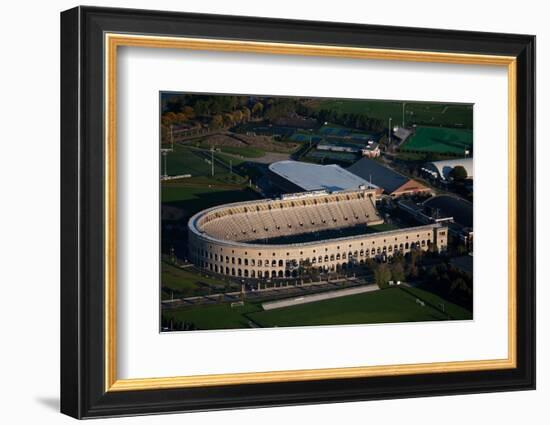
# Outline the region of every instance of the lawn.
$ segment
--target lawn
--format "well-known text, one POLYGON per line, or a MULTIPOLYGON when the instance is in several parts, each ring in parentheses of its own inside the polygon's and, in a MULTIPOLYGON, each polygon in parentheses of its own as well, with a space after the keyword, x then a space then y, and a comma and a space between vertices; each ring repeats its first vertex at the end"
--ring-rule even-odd
POLYGON ((251 320, 259 327, 280 327, 358 324, 434 321, 447 320, 449 317, 456 320, 471 319, 472 315, 468 311, 450 303, 431 293, 415 288, 393 288, 349 296, 273 310, 263 311, 259 303, 246 302, 243 307, 232 308, 227 304, 200 306, 163 312, 166 318, 174 317, 182 321, 194 323, 197 328, 202 330, 217 329, 248 328, 251 320), (416 302, 417 297, 426 303, 424 308, 416 302), (446 314, 438 308, 441 303, 445 304, 446 314))
POLYGON ((177 204, 184 209, 188 216, 192 215, 195 212, 214 206, 232 202, 246 201, 261 198, 258 194, 244 185, 226 183, 203 179, 191 179, 182 181, 164 182, 161 188, 161 198, 163 204, 177 204))
POLYGON ((279 326, 277 327, 300 326, 329 325, 406 322, 441 320, 446 320, 446 315, 436 309, 429 306, 421 307, 413 296, 398 288, 392 288, 374 292, 350 296, 273 310, 257 312, 249 315, 254 321, 264 327, 279 326))
MULTIPOLYGON (((453 104, 418 102, 405 102, 405 125, 409 126, 413 124, 422 124, 450 126, 471 129, 473 125, 473 110, 471 105, 453 104)), ((370 118, 379 119, 386 123, 390 117, 393 119, 393 125, 402 125, 403 115, 403 101, 367 100, 353 100, 327 99, 325 100, 315 100, 311 102, 311 106, 318 110, 324 109, 333 110, 343 113, 354 113, 365 114, 370 118)))
POLYGON ((189 323, 193 323, 198 330, 231 329, 235 329, 250 328, 249 320, 246 316, 247 313, 258 311, 262 308, 254 303, 245 303, 244 306, 232 308, 230 304, 219 304, 200 306, 185 309, 164 311, 163 316, 168 319, 174 318, 177 320, 189 323))
POLYGON ((405 288, 405 290, 411 293, 426 302, 439 307, 443 302, 444 306, 445 312, 450 315, 453 319, 462 320, 468 320, 472 319, 472 313, 469 311, 457 305, 447 301, 441 298, 437 295, 427 291, 417 288, 405 288))
POLYGON ((473 134, 471 130, 454 129, 450 128, 428 127, 418 127, 413 135, 401 146, 400 150, 404 151, 423 152, 429 152, 447 154, 464 155, 465 149, 471 150, 473 145, 473 134))
MULTIPOLYGON (((173 152, 168 152, 166 160, 168 175, 177 175, 190 174, 194 177, 201 176, 211 176, 212 172, 212 167, 211 163, 212 155, 209 151, 203 151, 185 146, 175 145, 173 152)), ((230 174, 230 160, 233 167, 240 165, 243 161, 237 158, 231 157, 219 152, 214 152, 214 173, 219 176, 227 174, 230 174)), ((257 150, 250 148, 231 148, 228 147, 223 149, 229 153, 241 155, 244 157, 249 156, 263 156, 263 151, 257 150), (244 149, 244 152, 240 152, 239 149, 244 149), (235 149, 235 152, 230 150, 235 149)), ((164 161, 160 170, 164 173, 164 161)))
POLYGON ((227 283, 221 280, 205 276, 201 276, 189 269, 183 269, 164 262, 161 262, 161 284, 163 291, 163 299, 171 298, 172 293, 176 297, 189 297, 201 295, 207 295, 213 292, 223 291, 226 287, 227 283))
MULTIPOLYGON (((190 174, 193 176, 203 176, 211 174, 211 164, 208 163, 206 158, 198 151, 192 150, 188 148, 176 145, 173 152, 169 152, 166 159, 168 175, 175 175, 190 174)), ((162 171, 164 171, 164 164, 162 164, 162 171)), ((222 172, 226 172, 225 168, 222 172)))

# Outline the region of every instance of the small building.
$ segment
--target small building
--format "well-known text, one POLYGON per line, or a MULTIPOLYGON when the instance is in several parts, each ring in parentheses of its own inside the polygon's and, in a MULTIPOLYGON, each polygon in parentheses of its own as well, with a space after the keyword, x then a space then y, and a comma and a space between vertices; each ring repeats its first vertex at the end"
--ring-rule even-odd
POLYGON ((457 166, 462 166, 466 171, 467 175, 467 179, 474 179, 473 158, 458 158, 460 159, 455 159, 436 161, 426 163, 421 171, 433 178, 438 179, 442 181, 449 181, 449 175, 452 170, 457 166))
POLYGON ((408 195, 426 193, 431 193, 431 189, 420 183, 372 159, 364 157, 346 169, 347 170, 375 186, 380 188, 384 194, 393 197, 398 197, 404 195, 408 195))
POLYGON ((407 129, 403 127, 394 127, 393 130, 393 136, 397 138, 400 142, 401 143, 407 140, 410 135, 414 133, 412 129, 407 129))
POLYGON ((361 149, 361 153, 363 157, 372 158, 376 158, 380 156, 380 152, 379 143, 376 143, 372 141, 368 141, 367 145, 366 145, 361 149))

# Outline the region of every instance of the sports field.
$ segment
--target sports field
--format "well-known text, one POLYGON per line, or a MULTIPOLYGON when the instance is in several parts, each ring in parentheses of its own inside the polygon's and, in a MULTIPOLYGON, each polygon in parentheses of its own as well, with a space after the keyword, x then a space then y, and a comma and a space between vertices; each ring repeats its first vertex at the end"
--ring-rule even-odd
POLYGON ((164 312, 165 318, 172 318, 194 324, 197 329, 206 330, 257 327, 283 327, 382 323, 452 320, 467 320, 472 318, 471 312, 448 302, 433 294, 416 288, 394 288, 396 287, 373 292, 349 296, 267 311, 263 311, 259 303, 245 302, 244 306, 231 308, 229 304, 208 305, 164 312), (416 302, 417 297, 425 302, 425 307, 416 302), (440 308, 443 302, 445 311, 440 308))
POLYGON ((247 314, 262 308, 254 303, 246 303, 242 306, 232 308, 230 304, 220 304, 200 306, 178 310, 169 310, 163 311, 163 317, 169 320, 174 319, 188 323, 192 323, 197 330, 235 329, 251 328, 250 320, 247 316, 247 314))
POLYGON ((237 185, 223 184, 216 181, 204 179, 205 183, 198 179, 190 179, 172 182, 164 182, 162 188, 162 203, 165 204, 178 206, 184 209, 189 216, 203 209, 226 203, 252 200, 260 198, 257 193, 249 189, 244 185, 237 185))
POLYGON ((383 120, 385 122, 391 117, 393 120, 394 125, 401 125, 403 118, 403 104, 404 108, 405 126, 416 124, 450 126, 471 129, 473 125, 473 112, 472 105, 416 102, 400 101, 366 100, 357 100, 328 99, 324 100, 315 100, 311 101, 310 106, 317 110, 327 109, 343 113, 349 113, 364 114, 371 118, 383 120))
MULTIPOLYGON (((211 161, 211 153, 207 150, 202 150, 194 148, 176 145, 172 152, 168 152, 166 160, 168 175, 175 175, 190 174, 194 177, 199 176, 210 176, 212 172, 211 161)), ((219 175, 229 174, 230 168, 229 163, 230 159, 234 168, 243 162, 242 160, 225 155, 216 151, 214 154, 214 169, 215 175, 219 175)), ((243 156, 258 154, 258 152, 250 151, 245 154, 242 152, 238 153, 243 156)), ((163 162, 161 171, 164 172, 164 164, 163 162)))
POLYGON ((430 152, 444 154, 464 155, 465 150, 471 150, 473 145, 473 134, 472 130, 468 130, 436 127, 417 127, 415 132, 400 148, 401 151, 421 152, 430 152))
POLYGON ((161 202, 165 205, 169 205, 181 208, 185 211, 185 216, 189 217, 196 212, 209 207, 225 203, 256 199, 260 196, 246 187, 247 180, 235 172, 244 161, 234 158, 230 158, 223 154, 214 153, 214 176, 212 176, 212 157, 210 153, 195 149, 176 145, 173 152, 168 153, 167 160, 168 175, 190 174, 191 177, 178 180, 163 181, 161 187, 161 202), (232 164, 233 173, 230 172, 230 160, 232 164))
POLYGON ((198 274, 190 268, 183 269, 167 263, 163 261, 161 264, 161 275, 162 299, 179 298, 183 298, 195 296, 201 296, 231 290, 238 290, 239 287, 230 288, 228 282, 208 276, 198 274))
POLYGON ((311 150, 303 159, 310 162, 322 164, 330 164, 336 162, 353 163, 359 158, 357 154, 345 152, 339 152, 316 150, 311 150))
POLYGON ((227 146, 222 148, 221 147, 222 152, 241 156, 245 158, 256 158, 261 157, 265 155, 265 151, 261 149, 256 148, 252 147, 237 147, 227 146))

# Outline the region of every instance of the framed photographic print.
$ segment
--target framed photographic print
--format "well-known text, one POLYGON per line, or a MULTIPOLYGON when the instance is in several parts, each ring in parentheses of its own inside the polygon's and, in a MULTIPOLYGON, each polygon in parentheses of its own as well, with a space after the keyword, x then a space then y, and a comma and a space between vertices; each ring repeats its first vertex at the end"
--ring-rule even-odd
POLYGON ((86 7, 77 7, 61 14, 62 164, 61 411, 78 418, 530 389, 535 388, 535 267, 534 36, 86 7))

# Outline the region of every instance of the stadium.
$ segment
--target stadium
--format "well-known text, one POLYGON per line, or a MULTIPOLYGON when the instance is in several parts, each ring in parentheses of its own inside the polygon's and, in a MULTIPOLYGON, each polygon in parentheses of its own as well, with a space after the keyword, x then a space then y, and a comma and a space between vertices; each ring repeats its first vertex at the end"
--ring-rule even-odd
POLYGON ((188 223, 190 260, 198 267, 217 274, 246 279, 290 278, 314 272, 328 272, 342 270, 371 258, 387 258, 399 251, 405 254, 416 248, 427 250, 434 244, 438 251, 445 250, 447 245, 447 228, 436 224, 379 232, 371 228, 384 222, 376 207, 377 190, 361 188, 336 192, 319 191, 285 195, 277 199, 265 199, 221 205, 204 210, 192 216, 188 223))

